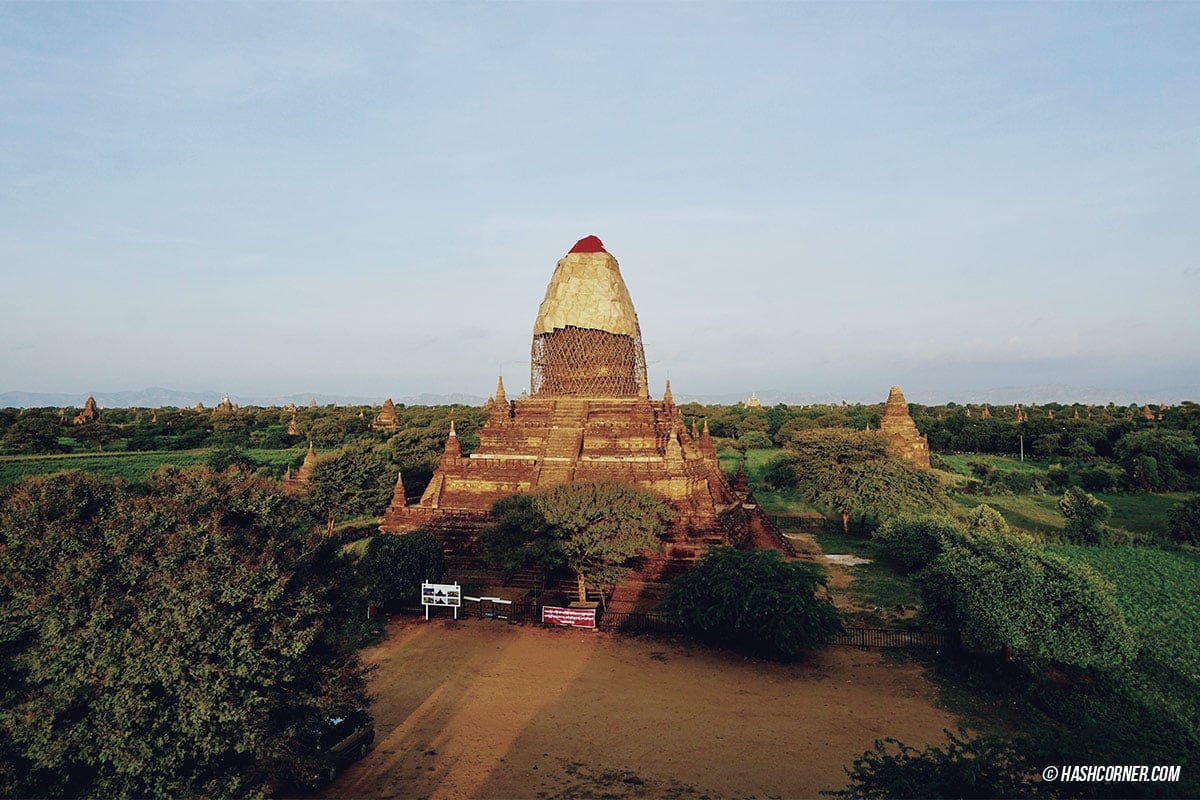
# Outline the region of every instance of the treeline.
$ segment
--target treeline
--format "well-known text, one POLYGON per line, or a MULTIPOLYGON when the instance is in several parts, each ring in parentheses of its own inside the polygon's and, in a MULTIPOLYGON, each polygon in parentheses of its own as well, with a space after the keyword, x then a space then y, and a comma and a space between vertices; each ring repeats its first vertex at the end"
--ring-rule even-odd
POLYGON ((101 409, 101 421, 73 425, 76 409, 0 409, 0 455, 29 455, 80 452, 152 452, 214 449, 210 466, 218 470, 232 462, 265 477, 281 477, 289 466, 294 470, 303 461, 305 445, 311 441, 319 452, 350 445, 377 450, 386 480, 394 483, 396 471, 402 471, 409 489, 419 494, 432 475, 453 420, 463 453, 470 453, 478 444, 478 431, 487 417, 482 409, 465 406, 396 406, 397 431, 375 430, 371 424, 380 409, 367 406, 329 406, 301 408, 277 407, 249 407, 226 410, 162 408, 101 409), (296 450, 290 460, 271 459, 270 465, 256 461, 249 450, 296 450))
MULTIPOLYGON (((1041 478, 1026 472, 998 472, 982 463, 976 476, 980 491, 1014 493, 1046 490, 1059 492, 1073 485, 1092 491, 1200 491, 1200 404, 1189 402, 1165 408, 1069 405, 1055 403, 1025 408, 947 405, 939 406, 908 405, 917 428, 927 436, 933 453, 974 453, 1005 456, 1024 455, 1052 463, 1041 478)), ((814 430, 832 428, 877 429, 884 405, 778 406, 751 409, 745 406, 716 406, 691 403, 680 406, 688 424, 707 425, 719 447, 745 449, 792 445, 798 437, 814 430)))

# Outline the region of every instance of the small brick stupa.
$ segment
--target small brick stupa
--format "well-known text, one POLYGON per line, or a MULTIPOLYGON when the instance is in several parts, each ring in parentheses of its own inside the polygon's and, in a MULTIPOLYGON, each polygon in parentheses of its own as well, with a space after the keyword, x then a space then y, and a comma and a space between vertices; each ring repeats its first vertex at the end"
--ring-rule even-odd
POLYGON ((76 415, 73 420, 73 424, 80 425, 101 421, 100 413, 93 396, 89 395, 80 414, 76 415))
POLYGON ((596 236, 581 239, 557 265, 533 325, 530 394, 510 401, 500 380, 495 395, 487 403, 488 419, 479 434, 479 446, 464 458, 452 424, 438 468, 417 505, 408 505, 400 482, 380 526, 387 533, 423 527, 441 531, 448 550, 467 555, 478 549, 474 536, 488 522, 487 511, 498 498, 576 481, 614 481, 649 489, 669 501, 677 513, 667 544, 667 559, 695 559, 707 545, 745 540, 789 550, 786 542, 768 522, 748 512, 721 473, 707 428, 698 440, 688 431, 667 387, 662 400, 651 400, 647 390, 646 361, 636 314, 617 262, 596 236))
POLYGON ((880 421, 880 430, 888 435, 893 453, 918 466, 930 468, 930 457, 927 436, 920 434, 909 413, 907 402, 899 386, 892 386, 880 421))
POLYGON ((396 413, 394 404, 392 398, 387 398, 383 404, 381 412, 375 417, 371 425, 371 429, 393 432, 398 431, 400 427, 399 420, 396 413))

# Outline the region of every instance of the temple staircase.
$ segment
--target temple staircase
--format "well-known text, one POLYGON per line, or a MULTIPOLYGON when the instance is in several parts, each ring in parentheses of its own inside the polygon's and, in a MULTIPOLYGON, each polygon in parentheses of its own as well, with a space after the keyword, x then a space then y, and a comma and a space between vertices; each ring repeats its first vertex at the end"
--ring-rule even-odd
POLYGON ((537 485, 541 487, 553 486, 570 482, 575 464, 582 450, 583 431, 588 409, 587 399, 569 398, 556 398, 550 421, 550 427, 544 449, 537 485))

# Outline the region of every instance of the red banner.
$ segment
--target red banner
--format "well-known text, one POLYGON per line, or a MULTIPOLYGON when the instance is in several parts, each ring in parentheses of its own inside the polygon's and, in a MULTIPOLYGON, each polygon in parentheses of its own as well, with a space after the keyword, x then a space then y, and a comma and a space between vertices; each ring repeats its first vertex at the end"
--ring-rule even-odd
POLYGON ((547 606, 542 608, 542 623, 564 626, 587 628, 597 628, 596 609, 587 609, 552 607, 547 606))

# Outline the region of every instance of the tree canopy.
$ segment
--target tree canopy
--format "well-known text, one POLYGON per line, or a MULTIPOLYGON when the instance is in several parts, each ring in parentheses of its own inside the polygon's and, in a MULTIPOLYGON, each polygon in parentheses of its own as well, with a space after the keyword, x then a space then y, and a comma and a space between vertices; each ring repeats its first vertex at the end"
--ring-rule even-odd
POLYGON ((311 516, 275 482, 240 473, 165 469, 135 488, 72 471, 26 481, 7 490, 0 506, 0 642, 4 692, 0 701, 0 748, 11 769, 0 773, 5 796, 238 796, 258 794, 292 762, 285 745, 314 713, 343 713, 366 703, 364 670, 347 646, 343 624, 351 606, 358 606, 349 565, 334 544, 313 532, 311 516))
POLYGON ((710 550, 696 568, 672 581, 663 609, 686 629, 699 638, 778 659, 791 659, 822 644, 841 629, 840 617, 832 604, 818 594, 825 585, 825 576, 817 565, 801 562, 785 562, 777 551, 763 549, 741 550, 730 547, 718 547, 710 550))
POLYGON ((1113 586, 1090 568, 1047 551, 1035 541, 1011 535, 988 533, 969 533, 945 542, 941 554, 918 577, 924 601, 922 613, 928 620, 960 630, 968 642, 990 650, 1015 650, 1060 663, 1081 667, 1108 668, 1128 663, 1136 651, 1134 638, 1113 600, 1113 586))
MULTIPOLYGON (((848 533, 850 514, 886 518, 906 512, 930 512, 947 508, 947 502, 943 488, 935 472, 918 468, 890 454, 887 436, 882 432, 832 429, 803 430, 794 435, 789 446, 789 463, 795 486, 813 503, 831 508, 841 514, 844 531, 848 533)), ((774 475, 777 481, 779 470, 776 466, 774 475)))
POLYGON ((372 537, 359 564, 359 571, 367 583, 367 590, 373 600, 386 604, 420 596, 420 586, 423 581, 438 582, 445 578, 447 570, 444 552, 440 541, 429 531, 418 530, 402 534, 383 533, 372 537))
POLYGON ((662 549, 661 536, 674 514, 668 505, 652 492, 616 482, 577 482, 554 487, 527 495, 528 499, 506 498, 494 503, 491 514, 498 522, 484 537, 485 552, 498 564, 507 568, 535 565, 548 569, 563 564, 576 573, 579 601, 586 602, 586 584, 599 585, 614 582, 629 571, 626 561, 642 552, 662 549))

